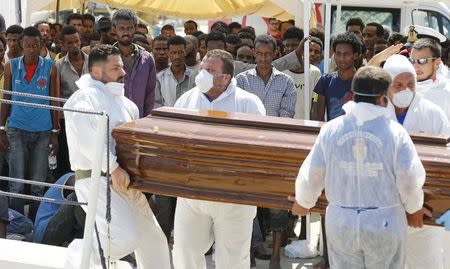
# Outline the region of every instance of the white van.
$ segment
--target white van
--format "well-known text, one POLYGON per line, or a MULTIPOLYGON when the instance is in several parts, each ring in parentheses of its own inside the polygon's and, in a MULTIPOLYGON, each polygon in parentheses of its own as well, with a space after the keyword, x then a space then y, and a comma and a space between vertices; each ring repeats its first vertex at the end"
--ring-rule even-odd
MULTIPOLYGON (((341 32, 345 31, 345 24, 347 20, 353 17, 360 17, 364 23, 376 22, 389 27, 392 32, 397 32, 403 34, 403 29, 408 25, 414 24, 429 27, 438 31, 450 39, 450 3, 426 1, 416 2, 412 1, 384 0, 363 1, 353 0, 342 0, 341 25, 341 32)), ((336 10, 336 6, 332 5, 332 33, 336 32, 335 26, 336 10)), ((321 5, 321 14, 325 14, 325 5, 321 5)))

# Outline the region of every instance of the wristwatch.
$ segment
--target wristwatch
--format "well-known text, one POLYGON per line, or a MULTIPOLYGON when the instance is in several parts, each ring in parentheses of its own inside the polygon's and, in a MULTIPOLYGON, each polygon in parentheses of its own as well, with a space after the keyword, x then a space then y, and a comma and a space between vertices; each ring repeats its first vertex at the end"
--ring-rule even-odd
POLYGON ((6 132, 6 127, 4 126, 0 126, 0 131, 6 132))
POLYGON ((51 132, 54 133, 58 134, 60 131, 60 129, 52 129, 51 132))

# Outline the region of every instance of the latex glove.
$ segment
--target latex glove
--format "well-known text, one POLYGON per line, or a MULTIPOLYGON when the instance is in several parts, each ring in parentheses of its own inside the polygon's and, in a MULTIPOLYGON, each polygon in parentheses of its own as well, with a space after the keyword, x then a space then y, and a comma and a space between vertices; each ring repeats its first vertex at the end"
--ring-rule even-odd
POLYGON ((446 231, 450 231, 450 210, 448 211, 438 219, 436 221, 437 224, 443 224, 445 228, 446 231))

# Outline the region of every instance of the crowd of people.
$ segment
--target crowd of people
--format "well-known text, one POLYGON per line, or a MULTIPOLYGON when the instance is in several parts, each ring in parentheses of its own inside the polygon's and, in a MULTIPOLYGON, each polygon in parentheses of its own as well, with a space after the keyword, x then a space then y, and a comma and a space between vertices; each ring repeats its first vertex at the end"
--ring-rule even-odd
MULTIPOLYGON (((205 255, 214 249, 216 268, 248 268, 255 265, 255 259, 270 260, 269 269, 281 268, 281 250, 295 235, 293 231, 298 215, 302 215, 302 229, 298 239, 306 239, 306 216, 325 187, 330 205, 326 218, 328 253, 324 255, 323 268, 402 268, 443 268, 441 228, 423 225, 423 217, 431 214, 423 200, 424 170, 407 132, 423 132, 432 135, 450 136, 450 74, 447 65, 446 37, 426 27, 410 26, 405 33, 393 33, 376 22, 365 23, 359 18, 352 18, 346 22, 346 31, 333 37, 330 44, 330 59, 324 59, 325 42, 323 28, 312 28, 308 37, 291 21, 268 20, 267 34, 256 35, 254 28, 236 23, 215 22, 208 33, 201 32, 196 21, 189 20, 184 23, 184 36, 177 35, 172 25, 164 25, 159 36, 150 36, 147 25, 139 23, 131 10, 119 9, 111 17, 96 18, 89 14, 69 14, 64 25, 42 21, 23 29, 20 25, 5 26, 0 17, 0 87, 6 91, 69 99, 65 103, 22 95, 3 94, 1 99, 84 110, 105 111, 110 115, 112 128, 122 123, 147 116, 154 108, 165 106, 194 109, 207 109, 300 119, 327 121, 312 151, 300 170, 292 212, 281 210, 147 194, 127 189, 131 178, 116 161, 114 140, 107 146, 113 190, 111 199, 112 229, 108 231, 105 219, 105 180, 100 184, 99 209, 96 216, 100 246, 107 243, 109 231, 112 235, 111 258, 118 260, 134 252, 134 260, 139 268, 170 268, 169 243, 173 243, 172 256, 174 267, 190 269, 205 268, 205 255), (304 42, 310 42, 310 75, 304 76, 304 42), (272 253, 265 248, 263 242, 270 233, 273 238, 272 253), (330 71, 324 72, 324 61, 329 61, 330 71), (306 115, 305 106, 311 106, 310 114, 306 115), (310 89, 304 88, 308 78, 310 89)), ((92 116, 3 103, 0 112, 0 173, 4 176, 76 187, 74 191, 10 182, 0 184, 3 191, 69 201, 87 201, 97 126, 92 116)), ((7 232, 22 235, 22 239, 39 243, 68 247, 72 250, 71 265, 76 268, 85 218, 85 206, 61 205, 0 196, 0 237, 6 237, 7 232)), ((450 216, 446 215, 440 222, 450 226, 450 216)), ((93 263, 101 263, 101 256, 93 255, 93 263)), ((104 161, 102 177, 108 171, 104 161)))

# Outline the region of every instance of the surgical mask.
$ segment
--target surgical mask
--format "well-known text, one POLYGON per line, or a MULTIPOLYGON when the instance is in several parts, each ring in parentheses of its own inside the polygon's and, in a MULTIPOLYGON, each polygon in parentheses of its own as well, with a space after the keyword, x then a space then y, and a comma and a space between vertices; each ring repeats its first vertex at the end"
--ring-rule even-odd
POLYGON ((106 87, 109 92, 114 95, 123 95, 124 89, 124 83, 114 82, 109 82, 105 84, 106 87))
POLYGON ((196 85, 202 93, 207 93, 213 86, 213 75, 210 74, 207 70, 203 69, 202 69, 198 75, 196 76, 195 81, 196 85))
POLYGON ((396 107, 401 108, 407 108, 411 103, 414 97, 414 92, 412 91, 408 88, 405 89, 395 94, 394 95, 392 102, 396 107))

